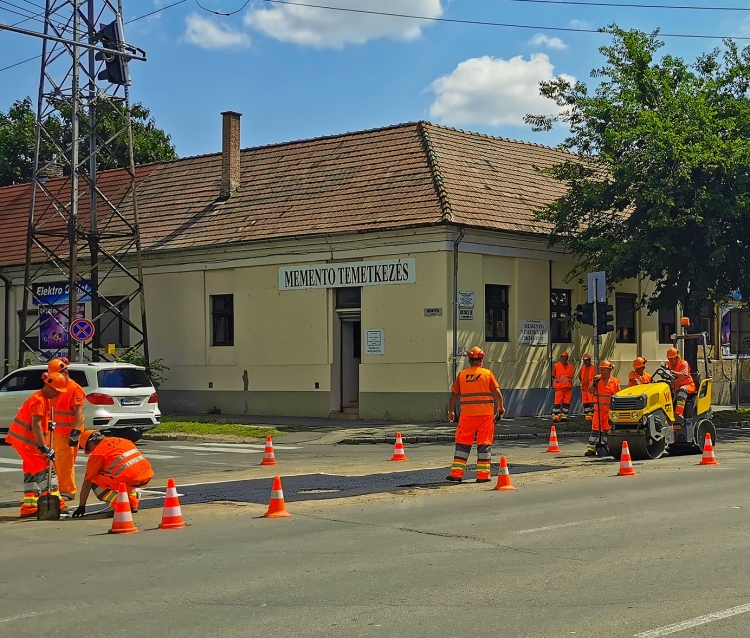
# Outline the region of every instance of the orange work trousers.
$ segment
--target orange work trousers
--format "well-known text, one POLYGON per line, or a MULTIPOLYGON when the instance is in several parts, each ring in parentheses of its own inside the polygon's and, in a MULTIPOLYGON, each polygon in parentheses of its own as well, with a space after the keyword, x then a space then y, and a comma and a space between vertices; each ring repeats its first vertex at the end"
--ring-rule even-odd
POLYGON ((118 495, 119 485, 123 482, 126 486, 131 508, 138 509, 139 505, 139 500, 136 493, 136 489, 144 486, 149 483, 150 478, 144 480, 137 477, 131 480, 124 480, 117 478, 114 479, 99 475, 92 482, 93 491, 100 500, 113 507, 118 495))
POLYGON ((597 431, 601 430, 604 431, 608 431, 612 428, 609 423, 609 417, 610 407, 603 407, 595 406, 592 423, 592 430, 597 431))
POLYGON ((59 489, 61 493, 75 495, 77 491, 75 480, 75 468, 74 466, 78 451, 78 447, 70 447, 68 444, 68 432, 61 433, 55 430, 53 437, 53 448, 56 455, 55 468, 59 482, 59 489))
POLYGON ((476 445, 491 445, 494 437, 494 415, 462 416, 459 419, 454 441, 458 444, 472 446, 476 437, 476 445))

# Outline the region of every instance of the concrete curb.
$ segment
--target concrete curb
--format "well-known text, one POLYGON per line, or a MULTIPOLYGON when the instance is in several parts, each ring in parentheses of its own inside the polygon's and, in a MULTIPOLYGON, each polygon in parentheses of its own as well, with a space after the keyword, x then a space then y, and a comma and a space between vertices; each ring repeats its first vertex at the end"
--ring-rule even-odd
MULTIPOLYGON (((342 439, 339 444, 351 445, 366 444, 376 444, 380 443, 395 444, 396 439, 395 435, 371 436, 358 436, 342 439)), ((456 440, 454 434, 440 434, 438 435, 402 435, 402 440, 406 443, 412 444, 417 443, 423 443, 446 442, 452 443, 456 440)), ((536 433, 520 433, 518 434, 495 434, 494 441, 548 439, 549 433, 540 434, 536 433)), ((591 432, 557 432, 558 439, 572 437, 587 437, 591 432)))

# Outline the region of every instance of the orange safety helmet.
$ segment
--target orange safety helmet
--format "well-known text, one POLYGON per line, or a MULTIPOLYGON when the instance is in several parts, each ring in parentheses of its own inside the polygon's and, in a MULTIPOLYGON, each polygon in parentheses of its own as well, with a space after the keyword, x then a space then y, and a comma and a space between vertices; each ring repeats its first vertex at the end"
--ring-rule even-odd
POLYGON ((675 347, 671 348, 667 351, 667 357, 668 359, 675 358, 679 358, 679 352, 675 347))
POLYGON ((634 360, 633 365, 634 369, 643 368, 646 364, 648 360, 642 357, 638 357, 634 360))
POLYGON ((600 362, 599 369, 606 369, 613 370, 614 368, 613 364, 608 360, 604 359, 601 363, 600 362))
POLYGON ((43 373, 42 378, 43 382, 50 387, 59 392, 63 392, 67 389, 68 382, 64 375, 58 372, 53 373, 43 373))
POLYGON ((569 355, 567 351, 563 351, 560 355, 560 358, 569 358, 569 355))
POLYGON ((584 354, 582 358, 584 361, 589 360, 589 362, 592 358, 591 355, 587 354, 584 354))
POLYGON ((469 359, 482 359, 485 357, 485 353, 479 346, 473 346, 466 354, 469 359))
POLYGON ((48 371, 50 374, 55 373, 59 373, 63 372, 67 370, 68 364, 67 358, 56 358, 49 361, 48 366, 48 371))
POLYGON ((90 454, 89 453, 86 448, 87 444, 93 435, 95 441, 102 440, 106 437, 100 432, 96 430, 86 430, 81 433, 79 440, 79 446, 86 454, 90 454))

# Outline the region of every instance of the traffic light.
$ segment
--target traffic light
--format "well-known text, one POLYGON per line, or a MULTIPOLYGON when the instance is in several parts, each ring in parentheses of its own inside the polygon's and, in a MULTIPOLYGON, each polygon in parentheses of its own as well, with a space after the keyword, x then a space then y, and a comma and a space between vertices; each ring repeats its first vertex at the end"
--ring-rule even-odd
POLYGON ((576 310, 576 318, 580 323, 593 326, 594 322, 594 315, 593 302, 586 303, 577 305, 576 310))
POLYGON ((601 303, 597 303, 597 335, 602 335, 614 331, 614 326, 612 325, 614 321, 614 316, 608 313, 614 312, 614 308, 611 304, 601 303))
POLYGON ((109 24, 101 25, 101 29, 96 36, 104 48, 122 51, 123 55, 116 55, 111 53, 101 52, 96 53, 95 58, 98 61, 104 61, 106 67, 98 75, 98 80, 106 80, 112 84, 123 85, 131 85, 128 69, 128 57, 123 46, 124 42, 123 29, 118 19, 109 24))

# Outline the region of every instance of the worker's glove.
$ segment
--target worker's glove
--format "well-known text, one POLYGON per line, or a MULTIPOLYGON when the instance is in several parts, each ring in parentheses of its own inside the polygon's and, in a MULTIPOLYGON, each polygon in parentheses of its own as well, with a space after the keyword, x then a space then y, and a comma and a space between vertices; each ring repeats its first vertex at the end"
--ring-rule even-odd
POLYGON ((84 516, 86 509, 85 505, 81 505, 73 512, 72 517, 75 518, 79 518, 84 516))
POLYGON ((45 445, 41 446, 38 446, 38 450, 50 460, 50 461, 54 462, 56 458, 55 453, 53 449, 45 445))
POLYGON ((68 447, 78 447, 79 443, 80 431, 78 430, 72 430, 69 435, 68 442, 68 447))

